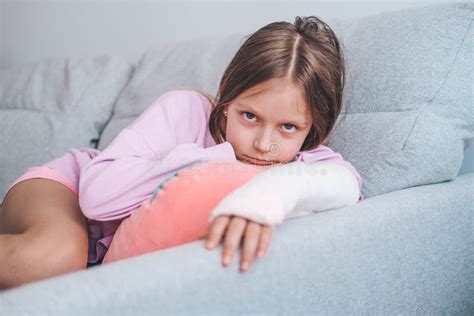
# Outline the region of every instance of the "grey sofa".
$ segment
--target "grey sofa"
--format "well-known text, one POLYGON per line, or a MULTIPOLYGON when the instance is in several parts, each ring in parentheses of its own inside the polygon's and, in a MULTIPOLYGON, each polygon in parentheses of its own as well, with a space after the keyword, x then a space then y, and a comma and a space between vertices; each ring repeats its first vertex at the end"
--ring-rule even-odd
MULTIPOLYGON (((286 221, 276 228, 267 255, 253 264, 247 273, 238 273, 238 253, 229 268, 220 266, 220 249, 208 252, 200 241, 104 266, 95 266, 85 270, 25 285, 0 294, 0 314, 106 314, 165 313, 206 314, 210 313, 333 314, 474 314, 474 175, 466 165, 463 153, 474 141, 473 54, 473 31, 474 5, 469 2, 421 7, 357 18, 327 21, 339 36, 346 52, 347 76, 345 107, 328 145, 354 164, 362 176, 364 201, 354 206, 329 210, 286 221)), ((59 156, 69 147, 91 146, 103 149, 156 98, 165 91, 189 87, 215 93, 222 72, 246 34, 235 34, 227 37, 179 42, 147 51, 135 66, 117 56, 59 59, 2 71, 0 78, 1 145, 10 154, 1 156, 0 184, 2 191, 29 166, 40 164, 59 156)))

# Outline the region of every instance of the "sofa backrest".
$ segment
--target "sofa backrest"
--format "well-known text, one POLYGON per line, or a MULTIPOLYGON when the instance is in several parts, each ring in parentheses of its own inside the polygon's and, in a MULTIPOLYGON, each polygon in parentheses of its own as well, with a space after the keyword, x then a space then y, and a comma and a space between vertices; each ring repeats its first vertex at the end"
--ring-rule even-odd
POLYGON ((30 167, 40 165, 62 156, 68 148, 95 147, 104 127, 112 115, 113 108, 121 90, 125 87, 133 71, 133 66, 121 58, 110 56, 98 56, 82 58, 53 58, 37 63, 13 67, 0 71, 0 129, 2 133, 0 144, 2 151, 0 158, 0 192, 3 197, 10 184, 30 167))

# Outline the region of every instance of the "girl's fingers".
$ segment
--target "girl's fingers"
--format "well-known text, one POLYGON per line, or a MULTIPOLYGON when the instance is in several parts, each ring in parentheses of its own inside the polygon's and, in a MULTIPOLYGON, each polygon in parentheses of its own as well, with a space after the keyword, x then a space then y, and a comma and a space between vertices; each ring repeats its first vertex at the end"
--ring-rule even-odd
POLYGON ((267 252, 270 242, 272 236, 273 228, 272 226, 264 225, 263 224, 262 229, 260 235, 260 241, 259 246, 257 251, 257 255, 259 258, 263 257, 266 252, 267 252))
POLYGON ((219 215, 213 222, 207 235, 206 248, 211 249, 220 243, 221 239, 225 233, 222 257, 222 265, 227 266, 231 264, 234 254, 239 247, 242 238, 244 235, 240 268, 242 273, 248 270, 256 255, 260 258, 267 252, 274 227, 257 223, 238 216, 219 215))
POLYGON ((240 217, 235 217, 234 215, 231 219, 226 232, 225 236, 223 253, 222 254, 222 265, 226 266, 230 265, 232 261, 234 253, 238 249, 244 231, 247 224, 247 219, 240 217))
POLYGON ((245 233, 241 259, 241 271, 247 271, 249 268, 255 257, 255 255, 260 238, 261 226, 260 224, 252 221, 248 221, 245 233))
POLYGON ((210 250, 211 249, 220 243, 221 238, 230 220, 230 216, 222 215, 221 215, 214 219, 214 220, 210 228, 208 235, 207 234, 206 248, 210 250))

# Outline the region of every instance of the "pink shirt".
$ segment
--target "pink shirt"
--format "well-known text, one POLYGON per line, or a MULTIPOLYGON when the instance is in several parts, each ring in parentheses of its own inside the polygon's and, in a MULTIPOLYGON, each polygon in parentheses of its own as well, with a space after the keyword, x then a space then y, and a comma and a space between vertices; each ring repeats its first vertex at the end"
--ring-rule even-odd
MULTIPOLYGON (((134 121, 120 132, 117 136, 102 152, 92 148, 70 149, 75 161, 67 166, 55 166, 60 170, 66 170, 79 176, 79 204, 88 221, 90 233, 96 244, 90 256, 102 257, 109 246, 116 228, 122 219, 128 216, 145 201, 150 199, 159 184, 163 182, 181 168, 199 161, 236 161, 234 150, 228 141, 217 145, 208 130, 208 121, 212 108, 210 102, 198 92, 191 90, 172 90, 163 94, 157 99, 134 121)), ((300 152, 296 155, 294 161, 302 161, 310 163, 321 161, 331 161, 346 166, 356 177, 361 188, 362 180, 356 169, 339 154, 333 151, 328 147, 321 145, 312 150, 300 152)), ((61 163, 67 163, 59 160, 48 164, 61 163)), ((363 199, 362 194, 358 200, 363 199)))

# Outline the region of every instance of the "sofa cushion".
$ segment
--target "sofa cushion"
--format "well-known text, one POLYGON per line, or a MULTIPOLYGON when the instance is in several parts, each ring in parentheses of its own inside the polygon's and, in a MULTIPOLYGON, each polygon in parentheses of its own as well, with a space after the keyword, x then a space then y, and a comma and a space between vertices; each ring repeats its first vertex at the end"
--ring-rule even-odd
MULTIPOLYGON (((325 19, 342 41, 347 61, 347 79, 343 111, 329 140, 328 146, 340 153, 357 168, 363 179, 362 193, 365 198, 410 187, 451 180, 457 176, 463 160, 463 151, 474 142, 473 75, 472 49, 473 37, 472 23, 473 15, 473 3, 456 3, 418 7, 369 16, 347 19, 325 19)), ((176 42, 165 47, 149 50, 142 58, 131 80, 119 98, 113 118, 104 131, 99 144, 99 149, 105 148, 123 127, 128 125, 155 99, 168 90, 184 87, 199 89, 215 95, 222 74, 227 64, 243 41, 246 34, 236 34, 220 39, 200 39, 176 42)))
POLYGON ((474 14, 474 4, 460 3, 438 5, 408 9, 359 19, 351 23, 334 24, 335 32, 341 34, 347 53, 348 64, 347 107, 341 123, 331 136, 329 145, 341 151, 360 171, 365 183, 363 191, 366 197, 415 186, 451 180, 457 176, 463 161, 463 151, 474 142, 473 71, 472 49, 473 37, 472 21, 474 14))
POLYGON ((85 58, 55 58, 36 63, 8 68, 0 71, 0 129, 2 133, 0 144, 3 152, 0 156, 0 192, 3 197, 8 186, 31 166, 39 165, 59 157, 70 147, 96 147, 98 138, 105 125, 112 115, 112 111, 119 94, 131 77, 133 66, 120 58, 108 56, 85 58))

